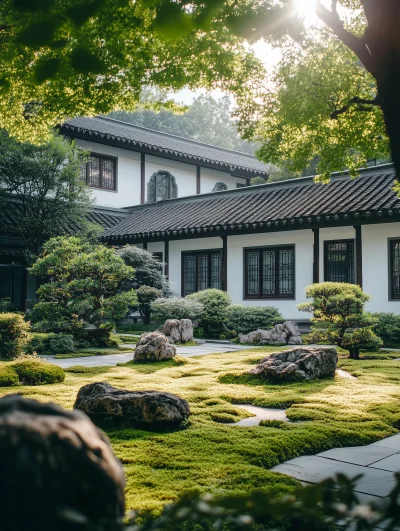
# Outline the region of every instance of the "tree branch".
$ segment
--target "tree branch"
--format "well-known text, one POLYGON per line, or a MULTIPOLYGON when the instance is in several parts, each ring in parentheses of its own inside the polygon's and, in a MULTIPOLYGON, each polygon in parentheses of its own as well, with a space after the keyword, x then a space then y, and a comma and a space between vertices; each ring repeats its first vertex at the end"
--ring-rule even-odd
POLYGON ((347 30, 345 29, 343 21, 340 18, 337 11, 337 0, 332 0, 331 5, 331 12, 318 0, 316 6, 316 12, 319 17, 335 34, 348 48, 354 52, 369 72, 376 78, 374 64, 369 49, 364 39, 359 38, 347 30))
POLYGON ((331 119, 337 119, 342 114, 346 113, 353 104, 360 105, 355 110, 360 111, 368 112, 372 110, 370 106, 378 106, 380 105, 378 97, 372 100, 365 99, 357 97, 354 97, 345 105, 343 107, 332 112, 330 116, 331 119))

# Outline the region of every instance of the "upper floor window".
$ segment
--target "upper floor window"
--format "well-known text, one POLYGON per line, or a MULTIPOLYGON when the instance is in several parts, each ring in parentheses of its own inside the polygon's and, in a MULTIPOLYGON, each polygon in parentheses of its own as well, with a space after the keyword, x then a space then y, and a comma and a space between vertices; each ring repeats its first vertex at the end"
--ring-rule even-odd
POLYGON ((166 171, 158 171, 151 176, 148 183, 147 192, 147 203, 153 203, 162 200, 174 198, 178 198, 178 189, 175 178, 170 172, 166 171))
POLYGON ((222 289, 222 263, 220 250, 211 250, 209 251, 200 251, 186 252, 182 253, 182 296, 184 296, 210 288, 222 289))
POLYGON ((399 300, 400 298, 400 238, 395 240, 389 240, 389 288, 390 299, 399 300))
POLYGON ((253 248, 245 249, 245 299, 293 299, 295 296, 295 254, 294 245, 288 246, 253 248))
POLYGON ((89 187, 113 191, 116 191, 116 158, 104 156, 102 155, 92 154, 89 161, 81 168, 81 178, 89 187))
POLYGON ((354 241, 353 239, 349 240, 325 241, 324 245, 325 261, 325 281, 349 283, 354 284, 355 282, 355 264, 354 241))
POLYGON ((228 190, 228 186, 224 183, 222 182, 218 182, 214 187, 212 190, 212 192, 216 192, 228 190))

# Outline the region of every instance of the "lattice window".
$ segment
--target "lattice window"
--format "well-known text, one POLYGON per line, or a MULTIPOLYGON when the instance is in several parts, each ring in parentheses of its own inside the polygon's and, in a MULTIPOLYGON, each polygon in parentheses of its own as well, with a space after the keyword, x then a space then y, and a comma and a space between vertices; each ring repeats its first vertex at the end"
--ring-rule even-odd
POLYGON ((294 246, 284 246, 280 247, 273 247, 249 249, 245 249, 245 297, 251 299, 265 299, 294 298, 295 280, 294 246))
POLYGON ((114 158, 97 155, 92 154, 88 163, 85 164, 81 169, 81 178, 89 187, 113 191, 116 191, 116 159, 114 158))
POLYGON ((400 299, 400 240, 390 240, 390 254, 389 258, 390 276, 390 295, 391 299, 400 299))
POLYGON ((221 289, 222 285, 222 263, 220 250, 212 250, 210 251, 195 251, 182 253, 182 294, 183 296, 206 289, 211 288, 221 289))
POLYGON ((355 263, 354 240, 342 240, 340 241, 329 241, 325 242, 325 281, 349 283, 354 284, 355 282, 355 263))
POLYGON ((151 176, 148 183, 147 192, 147 203, 153 203, 159 201, 178 197, 178 189, 175 178, 170 172, 166 171, 158 171, 151 176))

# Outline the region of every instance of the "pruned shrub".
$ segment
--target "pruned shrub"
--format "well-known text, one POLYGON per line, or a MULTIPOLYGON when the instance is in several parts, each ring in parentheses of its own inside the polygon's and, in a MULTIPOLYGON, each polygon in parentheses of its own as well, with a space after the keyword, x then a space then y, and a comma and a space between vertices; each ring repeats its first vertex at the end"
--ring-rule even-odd
POLYGON ((76 350, 76 346, 73 335, 67 334, 62 334, 60 333, 50 337, 48 342, 49 344, 49 350, 52 354, 67 353, 73 352, 76 350))
POLYGON ((31 338, 31 334, 29 332, 30 327, 29 323, 25 321, 22 315, 17 313, 0 313, 0 359, 13 359, 23 353, 23 350, 31 338))
POLYGON ((138 302, 138 308, 144 324, 149 324, 151 320, 152 312, 153 314, 152 304, 154 301, 162 297, 163 294, 161 290, 150 286, 142 286, 136 290, 138 302))
POLYGON ((228 317, 228 308, 231 303, 231 298, 229 294, 223 291, 216 289, 208 289, 186 296, 188 300, 200 302, 203 306, 203 310, 199 317, 200 325, 204 328, 204 332, 206 336, 211 334, 214 335, 219 333, 226 325, 228 317))
POLYGON ((284 319, 276 307, 258 307, 238 305, 233 305, 228 308, 227 326, 231 329, 233 329, 240 333, 246 334, 252 331, 260 329, 269 330, 279 323, 284 322, 284 319))
POLYGON ((9 365, 7 365, 4 363, 0 363, 0 387, 8 387, 16 385, 18 385, 19 381, 18 376, 14 369, 9 365))
POLYGON ((187 298, 158 298, 151 305, 153 313, 153 319, 163 322, 168 319, 189 319, 193 321, 198 321, 204 309, 204 307, 202 303, 196 300, 192 300, 187 298))
POLYGON ((27 359, 13 363, 12 367, 17 374, 21 383, 34 386, 39 385, 57 383, 64 381, 65 377, 65 373, 62 368, 35 358, 27 359))
POLYGON ((351 359, 359 359, 360 349, 377 349, 382 345, 382 341, 372 330, 376 320, 364 311, 365 303, 371 298, 357 285, 345 283, 326 282, 311 285, 306 288, 306 297, 312 301, 298 305, 299 310, 313 313, 313 325, 310 337, 311 342, 321 342, 333 343, 349 351, 351 359))
POLYGON ((385 346, 392 346, 400 344, 400 315, 389 313, 380 312, 378 313, 372 313, 371 316, 377 321, 373 328, 374 332, 383 340, 385 346))

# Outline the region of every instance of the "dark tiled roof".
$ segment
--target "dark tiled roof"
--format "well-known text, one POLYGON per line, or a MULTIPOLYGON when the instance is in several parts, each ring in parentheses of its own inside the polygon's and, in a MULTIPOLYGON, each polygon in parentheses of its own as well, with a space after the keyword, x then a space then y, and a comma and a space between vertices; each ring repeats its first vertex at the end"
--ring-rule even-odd
POLYGON ((23 252, 22 248, 15 246, 16 247, 10 246, 0 246, 0 257, 12 257, 23 256, 23 252))
POLYGON ((75 118, 66 122, 60 127, 60 131, 67 136, 82 138, 89 138, 92 142, 113 143, 117 142, 120 147, 140 151, 144 149, 149 150, 155 154, 163 154, 167 156, 183 157, 188 163, 197 164, 203 162, 220 169, 239 174, 244 173, 251 173, 255 175, 267 175, 271 167, 260 162, 254 156, 202 143, 130 124, 109 118, 99 116, 92 118, 75 118))
POLYGON ((352 179, 348 176, 333 175, 330 184, 316 184, 312 178, 304 178, 229 191, 164 201, 157 204, 152 204, 130 208, 131 216, 105 232, 103 238, 111 240, 153 239, 165 236, 173 237, 195 237, 242 230, 284 230, 300 224, 305 227, 310 224, 325 224, 334 223, 341 224, 361 223, 363 218, 390 216, 394 219, 400 215, 400 199, 393 190, 394 174, 391 164, 363 171, 359 177, 352 179))
MULTIPOLYGON (((92 212, 88 213, 87 217, 87 221, 99 224, 105 229, 109 229, 127 217, 127 212, 122 210, 103 207, 94 207, 92 212)), ((12 200, 11 199, 6 203, 7 207, 0 210, 0 235, 5 235, 14 234, 14 228, 18 223, 18 219, 21 212, 21 207, 18 201, 12 200)), ((66 232, 72 234, 78 230, 78 227, 73 223, 68 223, 65 228, 66 232)))

